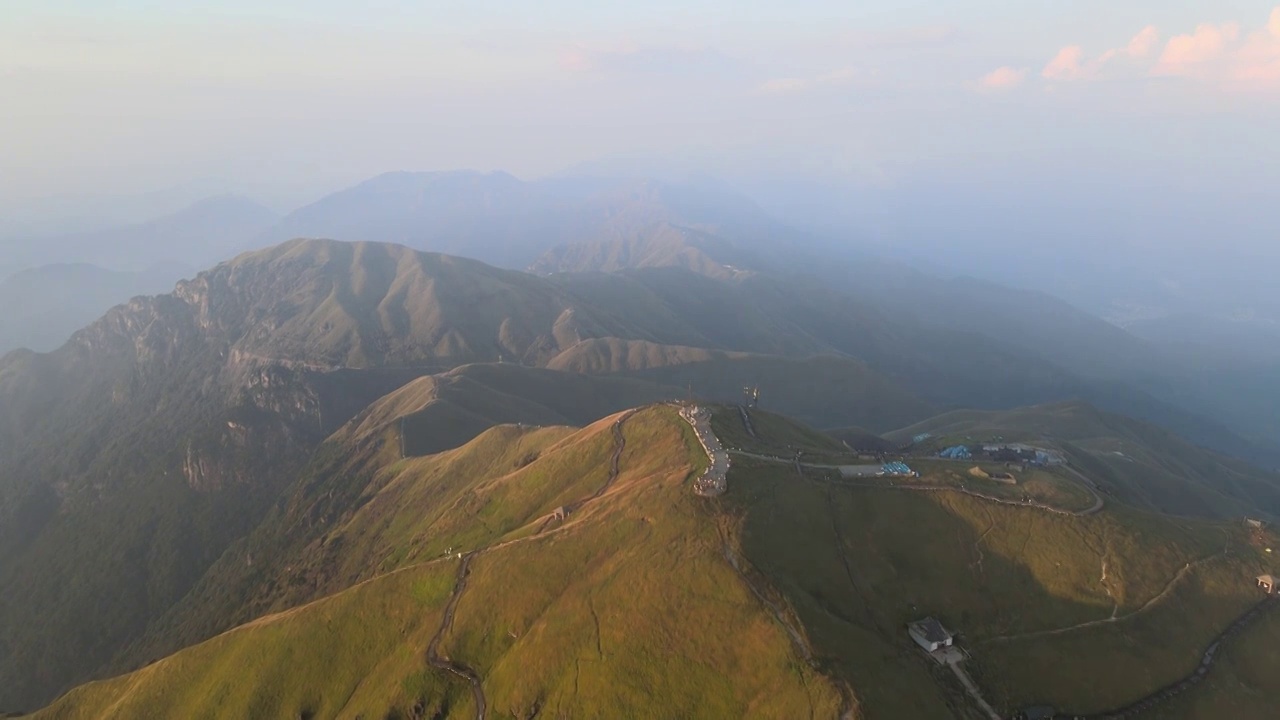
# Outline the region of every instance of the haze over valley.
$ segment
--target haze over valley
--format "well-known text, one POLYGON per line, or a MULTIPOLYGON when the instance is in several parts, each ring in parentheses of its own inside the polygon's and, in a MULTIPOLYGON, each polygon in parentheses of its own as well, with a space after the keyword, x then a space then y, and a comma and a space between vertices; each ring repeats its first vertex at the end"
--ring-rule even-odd
POLYGON ((1271 718, 1278 685, 1280 463, 1280 298, 1269 274, 1280 256, 1272 207, 1280 207, 1280 6, 1240 0, 1214 4, 961 2, 919 6, 699 2, 618 9, 554 2, 537 11, 479 5, 196 2, 181 8, 55 0, 0 9, 0 499, 0 717, 79 718, 1148 718, 1271 718))

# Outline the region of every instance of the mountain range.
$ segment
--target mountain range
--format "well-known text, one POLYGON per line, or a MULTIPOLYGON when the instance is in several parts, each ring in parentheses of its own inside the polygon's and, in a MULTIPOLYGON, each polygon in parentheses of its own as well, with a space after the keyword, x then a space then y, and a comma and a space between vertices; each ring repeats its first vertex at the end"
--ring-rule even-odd
MULTIPOLYGON (((171 257, 196 268, 244 251, 303 237, 385 242, 479 259, 489 264, 541 274, 625 271, 648 268, 679 268, 718 280, 744 280, 761 273, 801 286, 820 286, 849 297, 893 322, 982 338, 996 348, 1036 357, 1094 385, 1109 385, 1107 391, 1078 390, 1011 399, 993 395, 989 407, 1080 397, 1167 426, 1213 448, 1270 467, 1280 465, 1279 417, 1271 407, 1251 402, 1232 380, 1242 374, 1274 386, 1275 369, 1264 333, 1211 320, 1201 333, 1186 322, 1167 321, 1164 332, 1150 322, 1129 332, 1041 292, 1015 289, 987 281, 927 273, 872 253, 857 244, 809 234, 776 221, 749 199, 705 177, 675 182, 569 175, 526 182, 501 172, 386 173, 323 198, 275 220, 268 211, 236 198, 215 198, 155 223, 108 232, 93 245, 147 248, 148 257, 171 257), (218 241, 187 241, 201 233, 218 234, 218 241), (111 237, 137 237, 117 243, 111 237)), ((25 316, 85 318, 90 305, 102 310, 128 298, 119 292, 79 303, 85 310, 71 311, 65 301, 35 291, 25 294, 25 316)), ((0 334, 0 347, 33 346, 48 350, 66 335, 70 320, 24 335, 0 334)), ((41 272, 54 290, 72 287, 70 273, 48 269, 41 272)), ((952 390, 942 404, 967 405, 971 401, 952 390)), ((154 287, 133 283, 130 294, 150 292, 154 287)))
POLYGON ((1045 698, 1085 713, 1106 710, 1161 687, 1255 597, 1239 580, 1269 569, 1264 537, 1241 529, 1238 516, 1280 516, 1280 478, 1268 470, 1277 450, 1263 432, 1244 438, 1236 429, 1263 408, 1205 401, 1187 388, 1206 368, 1045 295, 963 278, 941 279, 846 248, 823 248, 721 188, 561 178, 527 184, 505 174, 395 174, 379 177, 259 228, 221 262, 159 294, 126 298, 51 351, 13 350, 0 361, 0 709, 48 706, 44 717, 161 716, 196 706, 224 716, 464 717, 488 707, 520 717, 569 712, 656 712, 655 696, 676 716, 785 716, 797 706, 840 717, 970 717, 967 695, 920 663, 898 630, 915 612, 940 614, 988 644, 979 679, 1008 710, 1045 698), (922 434, 967 443, 1002 436, 1056 447, 1079 475, 1032 475, 1024 491, 1059 502, 1097 496, 1102 512, 1046 512, 973 494, 941 461, 921 460, 931 494, 842 485, 832 473, 862 453, 891 454, 922 434), (681 400, 713 408, 712 427, 737 456, 724 499, 697 498, 691 485, 708 464, 697 436, 670 404, 681 400), (1128 647, 1064 630, 1046 654, 1088 647, 1059 677, 1004 638, 1106 623, 1140 615, 1128 647), (1107 675, 1146 669, 1132 688, 1100 683, 1107 675), (760 409, 739 409, 745 388, 758 388, 760 409), (789 462, 795 450, 817 458, 804 468, 789 462), (909 527, 937 528, 914 540, 909 527))

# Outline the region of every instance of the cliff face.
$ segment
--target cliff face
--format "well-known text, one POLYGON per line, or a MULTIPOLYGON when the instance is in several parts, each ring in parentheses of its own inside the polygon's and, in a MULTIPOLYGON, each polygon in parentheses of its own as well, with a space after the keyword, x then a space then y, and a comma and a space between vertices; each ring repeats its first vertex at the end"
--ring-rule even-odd
POLYGON ((101 668, 189 588, 230 543, 256 525, 280 491, 324 436, 375 399, 418 375, 473 359, 548 356, 559 350, 551 330, 565 303, 550 289, 521 289, 526 276, 398 248, 298 241, 219 265, 163 296, 138 298, 114 308, 53 353, 14 352, 0 360, 0 649, 0 707, 32 707, 101 668))

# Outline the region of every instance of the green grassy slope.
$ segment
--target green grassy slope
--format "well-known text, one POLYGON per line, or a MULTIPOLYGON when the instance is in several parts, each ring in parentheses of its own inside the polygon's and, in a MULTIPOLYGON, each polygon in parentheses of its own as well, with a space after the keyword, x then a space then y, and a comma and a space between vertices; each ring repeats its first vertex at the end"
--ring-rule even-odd
POLYGON ((950 717, 966 703, 951 679, 917 651, 905 635, 905 622, 931 614, 962 635, 960 643, 974 655, 969 668, 995 707, 1006 712, 1044 701, 1077 712, 1101 711, 1134 700, 1194 670, 1204 646, 1236 616, 1258 599, 1252 577, 1268 566, 1260 549, 1246 543, 1237 525, 1174 519, 1115 506, 1093 516, 1077 517, 991 503, 959 494, 867 489, 798 479, 790 467, 743 461, 730 473, 733 503, 741 509, 743 551, 789 596, 830 667, 852 682, 869 717, 950 717))
POLYGON ((1065 450, 1073 465, 1118 499, 1140 507, 1179 514, 1228 517, 1263 511, 1273 514, 1280 512, 1280 476, 1200 448, 1169 432, 1143 422, 1097 410, 1085 403, 1064 403, 1001 411, 953 411, 889 434, 889 438, 906 444, 917 433, 932 432, 931 447, 956 442, 982 442, 1001 436, 1006 441, 1042 442, 1065 450))
POLYGON ((407 717, 416 705, 429 715, 469 701, 469 693, 453 689, 445 678, 427 667, 422 651, 440 623, 442 610, 452 589, 455 563, 441 561, 383 577, 317 603, 261 619, 123 677, 81 686, 33 717, 62 719, 183 717, 188 718, 306 718, 407 717))
POLYGON ((1222 646, 1216 666, 1203 683, 1159 709, 1159 717, 1181 720, 1193 720, 1197 718, 1265 718, 1275 715, 1275 678, 1280 675, 1280 655, 1274 651, 1280 640, 1280 613, 1273 607, 1245 631, 1222 646))
POLYGON ((570 497, 590 495, 605 479, 613 444, 613 417, 584 430, 496 428, 455 452, 390 465, 392 476, 356 513, 331 529, 326 542, 374 578, 321 601, 247 625, 122 677, 78 688, 34 718, 157 717, 175 712, 192 717, 407 717, 416 704, 424 717, 475 717, 467 685, 425 664, 425 650, 452 587, 457 560, 440 557, 439 544, 479 551, 440 653, 477 671, 492 713, 506 715, 668 717, 794 717, 797 710, 823 718, 836 715, 842 701, 838 690, 797 658, 787 635, 724 560, 717 513, 689 490, 701 462, 692 433, 669 407, 643 410, 626 420, 619 476, 602 497, 582 505, 564 521, 534 535, 541 513, 570 497), (529 447, 541 447, 540 458, 513 470, 507 463, 529 447), (399 557, 381 555, 386 547, 416 549, 399 557))
POLYGON ((740 410, 735 406, 718 406, 712 416, 711 425, 724 447, 784 458, 791 458, 797 448, 812 456, 823 457, 849 456, 851 451, 835 438, 782 415, 758 409, 749 410, 749 417, 756 434, 753 438, 742 420, 740 410))

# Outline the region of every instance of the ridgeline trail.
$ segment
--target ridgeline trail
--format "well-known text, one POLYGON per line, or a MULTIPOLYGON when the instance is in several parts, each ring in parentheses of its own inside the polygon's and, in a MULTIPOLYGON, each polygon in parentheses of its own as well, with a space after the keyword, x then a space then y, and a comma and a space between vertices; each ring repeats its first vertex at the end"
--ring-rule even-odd
MULTIPOLYGON (((452 626, 457 606, 466 588, 472 561, 479 555, 529 538, 523 538, 475 550, 463 555, 458 570, 453 591, 445 609, 441 624, 427 647, 427 661, 433 667, 463 679, 469 683, 475 700, 477 720, 484 720, 487 713, 487 701, 478 672, 461 662, 440 654, 439 648, 445 634, 452 626)), ((606 481, 591 495, 564 506, 564 519, 588 503, 602 496, 616 481, 620 473, 620 461, 626 445, 623 424, 638 410, 630 410, 619 417, 612 425, 614 445, 606 481)), ((532 538, 541 533, 555 516, 543 521, 532 538)))
POLYGON ((476 720, 485 720, 487 703, 478 673, 463 663, 451 660, 439 654, 439 646, 444 634, 452 625, 457 605, 465 588, 471 562, 478 552, 474 551, 464 555, 458 569, 457 578, 453 592, 445 610, 441 625, 429 644, 427 652, 427 660, 432 667, 446 671, 467 681, 471 688, 476 704, 476 720))
POLYGON ((1085 720, 1123 720, 1143 715, 1162 702, 1169 700, 1194 686, 1204 679, 1217 661, 1222 644, 1238 633, 1265 611, 1276 605, 1277 596, 1271 595, 1252 606, 1209 643, 1201 657, 1201 662, 1195 670, 1181 679, 1121 708, 1104 712, 1086 715, 1080 714, 1068 714, 1063 716, 1085 720))
MULTIPOLYGON (((858 703, 852 687, 847 681, 835 678, 823 671, 815 657, 812 646, 804 631, 802 624, 781 604, 771 597, 771 592, 743 568, 744 560, 740 559, 724 528, 720 527, 722 554, 728 564, 751 593, 782 627, 790 639, 796 653, 804 663, 819 675, 828 678, 835 686, 842 700, 837 720, 856 720, 858 703)), ((738 406, 745 429, 753 437, 757 437, 746 407, 738 406)), ((696 434, 700 432, 697 424, 682 412, 681 416, 693 429, 696 434)), ((705 441, 703 447, 714 466, 716 454, 708 450, 705 441)), ((714 432, 707 422, 706 431, 714 437, 714 432)), ((723 468, 726 479, 724 490, 727 491, 727 468, 723 468)), ((715 437, 715 447, 723 447, 715 437)))
POLYGON ((738 408, 744 428, 751 438, 757 440, 759 439, 748 411, 745 406, 738 406, 738 408))

